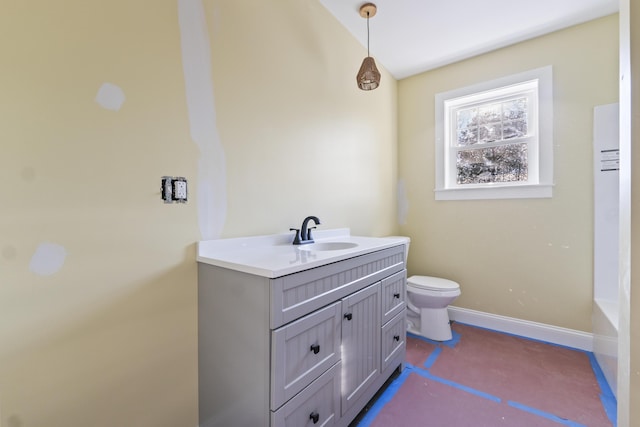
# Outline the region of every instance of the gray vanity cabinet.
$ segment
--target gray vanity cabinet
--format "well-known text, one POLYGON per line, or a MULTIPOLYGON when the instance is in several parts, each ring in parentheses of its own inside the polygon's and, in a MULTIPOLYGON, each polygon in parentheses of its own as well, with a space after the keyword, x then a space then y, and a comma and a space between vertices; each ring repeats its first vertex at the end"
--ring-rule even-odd
POLYGON ((371 252, 280 277, 270 278, 200 262, 198 267, 199 403, 200 426, 255 427, 348 426, 394 371, 403 364, 405 353, 405 283, 406 275, 403 244, 371 252))

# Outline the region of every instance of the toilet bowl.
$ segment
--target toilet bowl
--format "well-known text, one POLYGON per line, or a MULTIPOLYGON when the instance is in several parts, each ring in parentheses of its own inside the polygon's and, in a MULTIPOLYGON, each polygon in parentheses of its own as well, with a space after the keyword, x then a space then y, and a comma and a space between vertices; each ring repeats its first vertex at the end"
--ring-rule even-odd
POLYGON ((461 293, 458 283, 442 278, 427 276, 411 276, 407 281, 407 331, 435 341, 444 341, 452 339, 452 335, 447 308, 461 293))

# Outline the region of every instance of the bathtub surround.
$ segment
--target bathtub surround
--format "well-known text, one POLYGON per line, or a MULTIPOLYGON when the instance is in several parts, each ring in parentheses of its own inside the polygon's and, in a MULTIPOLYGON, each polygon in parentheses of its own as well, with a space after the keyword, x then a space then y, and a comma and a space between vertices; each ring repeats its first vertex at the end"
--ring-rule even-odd
POLYGON ((594 299, 618 304, 618 286, 619 258, 618 254, 619 240, 619 163, 620 159, 619 146, 619 103, 603 105, 594 107, 593 142, 594 204, 594 299))
POLYGON ((619 234, 620 230, 619 215, 619 186, 620 172, 619 129, 619 103, 594 107, 593 163, 594 175, 594 295, 593 313, 594 353, 611 388, 617 393, 619 306, 619 234))

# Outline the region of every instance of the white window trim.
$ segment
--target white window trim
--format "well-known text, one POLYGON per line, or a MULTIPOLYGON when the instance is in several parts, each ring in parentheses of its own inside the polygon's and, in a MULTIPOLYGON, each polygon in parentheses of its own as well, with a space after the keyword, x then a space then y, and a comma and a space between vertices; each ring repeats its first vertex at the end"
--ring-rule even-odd
POLYGON ((435 200, 468 200, 491 199, 524 198, 552 198, 553 182, 553 110, 552 65, 540 68, 437 94, 435 98, 435 108, 436 114, 435 121, 436 181, 435 200), (478 93, 497 89, 532 80, 538 80, 538 162, 538 184, 492 183, 479 186, 460 188, 447 188, 446 183, 445 150, 447 149, 445 135, 448 130, 445 126, 445 101, 478 93))

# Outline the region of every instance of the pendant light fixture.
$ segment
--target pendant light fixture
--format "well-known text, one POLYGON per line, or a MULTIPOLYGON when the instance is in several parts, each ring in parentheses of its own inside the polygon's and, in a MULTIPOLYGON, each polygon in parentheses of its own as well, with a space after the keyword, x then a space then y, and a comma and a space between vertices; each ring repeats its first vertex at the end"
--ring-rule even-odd
POLYGON ((374 59, 369 54, 369 18, 375 16, 377 9, 376 5, 372 3, 365 3, 360 7, 359 12, 362 17, 367 19, 367 57, 364 59, 357 75, 357 83, 359 88, 367 91, 376 89, 379 85, 381 76, 376 66, 374 59))

